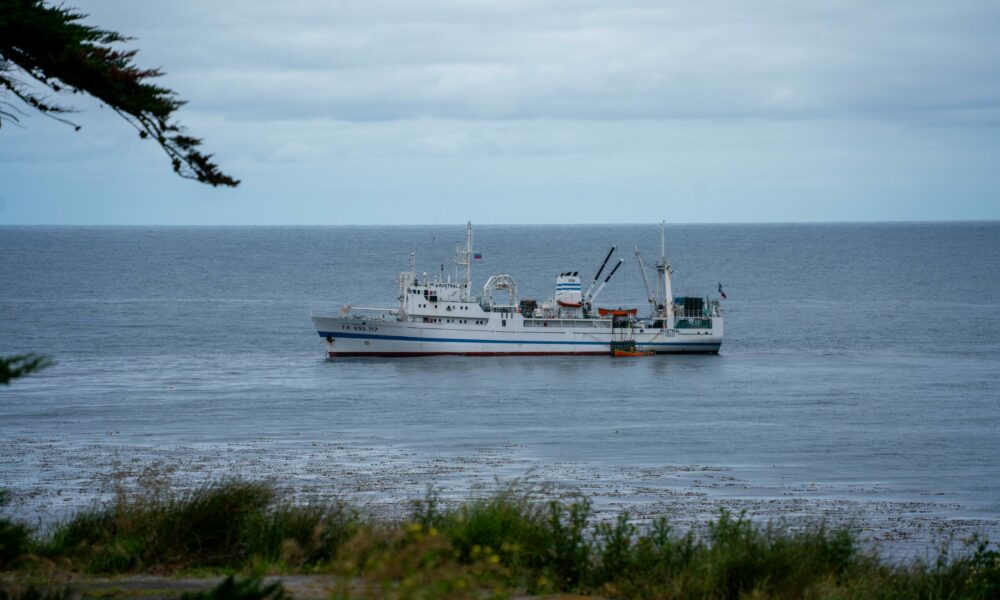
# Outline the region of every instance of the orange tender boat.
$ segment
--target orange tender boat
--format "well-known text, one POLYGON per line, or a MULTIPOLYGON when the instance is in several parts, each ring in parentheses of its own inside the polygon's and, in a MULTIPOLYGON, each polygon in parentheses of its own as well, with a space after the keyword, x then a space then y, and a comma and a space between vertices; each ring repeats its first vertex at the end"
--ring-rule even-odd
POLYGON ((632 357, 647 356, 651 356, 655 354, 653 351, 635 351, 617 350, 613 350, 613 357, 632 357))
POLYGON ((637 308, 627 309, 616 309, 600 308, 599 306, 598 311, 600 316, 635 316, 637 313, 637 308))

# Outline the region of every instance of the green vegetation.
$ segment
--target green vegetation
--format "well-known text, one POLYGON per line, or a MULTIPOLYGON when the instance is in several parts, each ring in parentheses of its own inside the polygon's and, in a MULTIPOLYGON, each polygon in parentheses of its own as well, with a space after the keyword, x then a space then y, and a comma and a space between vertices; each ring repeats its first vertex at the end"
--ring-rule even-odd
MULTIPOLYGON (((28 552, 30 543, 30 530, 23 525, 11 521, 0 516, 0 572, 13 566, 28 552)), ((8 502, 8 492, 0 489, 0 510, 8 502)))
POLYGON ((287 572, 321 564, 330 560, 336 549, 359 525, 355 516, 342 506, 296 505, 278 500, 272 487, 267 484, 231 481, 174 496, 160 491, 132 496, 121 494, 113 505, 97 510, 80 513, 56 529, 38 548, 40 556, 70 561, 74 568, 91 573, 112 573, 207 568, 241 569, 256 563, 287 572))
MULTIPOLYGON (((863 548, 852 531, 821 526, 794 530, 781 524, 761 525, 723 511, 701 534, 675 532, 665 518, 639 527, 624 514, 612 522, 595 522, 587 499, 573 496, 554 501, 518 483, 504 488, 489 497, 445 509, 434 495, 417 504, 408 519, 392 523, 362 517, 359 511, 343 504, 294 504, 266 484, 232 480, 174 496, 161 490, 121 495, 108 506, 79 513, 44 536, 33 537, 16 566, 24 574, 64 571, 98 574, 209 572, 251 574, 329 573, 344 583, 336 597, 458 597, 493 595, 570 593, 636 598, 1000 598, 1000 553, 985 540, 973 539, 964 551, 953 556, 943 551, 936 560, 894 564, 863 548)), ((280 600, 282 589, 231 579, 203 597, 280 600)))
POLYGON ((21 590, 10 590, 0 589, 0 600, 72 600, 73 596, 72 591, 68 589, 48 590, 42 590, 34 586, 29 586, 25 589, 21 590))

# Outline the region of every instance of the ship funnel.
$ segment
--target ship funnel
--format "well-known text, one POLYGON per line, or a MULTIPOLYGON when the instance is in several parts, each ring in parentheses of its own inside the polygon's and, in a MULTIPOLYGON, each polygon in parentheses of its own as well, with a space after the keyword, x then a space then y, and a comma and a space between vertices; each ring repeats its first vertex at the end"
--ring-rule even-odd
POLYGON ((580 277, 577 274, 570 272, 559 274, 556 279, 556 292, 555 299, 561 306, 568 307, 578 307, 582 305, 582 286, 580 277))

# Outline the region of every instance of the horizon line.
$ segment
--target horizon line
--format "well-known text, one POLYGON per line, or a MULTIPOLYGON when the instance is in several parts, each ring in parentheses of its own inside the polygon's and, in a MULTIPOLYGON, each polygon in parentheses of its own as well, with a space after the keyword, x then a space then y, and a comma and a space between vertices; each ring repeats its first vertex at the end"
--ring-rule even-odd
MULTIPOLYGON (((280 227, 297 228, 320 227, 438 227, 465 226, 469 221, 441 223, 319 223, 308 224, 228 223, 35 223, 0 223, 0 228, 9 227, 120 227, 124 228, 145 227, 195 228, 202 227, 280 227)), ((904 225, 927 224, 991 224, 1000 223, 999 218, 985 219, 919 219, 897 220, 863 220, 795 221, 731 221, 675 222, 665 221, 668 226, 723 226, 746 225, 904 225)), ((583 227, 606 226, 634 226, 656 224, 656 221, 561 223, 477 223, 471 220, 471 225, 482 227, 583 227)))

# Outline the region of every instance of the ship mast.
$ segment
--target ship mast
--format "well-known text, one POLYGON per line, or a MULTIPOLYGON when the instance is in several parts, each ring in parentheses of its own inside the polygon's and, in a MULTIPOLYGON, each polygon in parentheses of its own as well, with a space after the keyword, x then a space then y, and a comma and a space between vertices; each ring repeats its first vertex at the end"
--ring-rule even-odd
POLYGON ((661 249, 661 255, 659 260, 656 265, 657 277, 657 294, 660 294, 662 279, 662 296, 659 297, 659 308, 661 316, 668 319, 668 325, 672 327, 673 317, 673 303, 671 279, 670 275, 673 271, 672 267, 667 260, 666 256, 665 235, 665 222, 661 221, 660 233, 661 249))
POLYGON ((473 235, 471 222, 470 220, 467 225, 466 262, 466 290, 465 299, 466 301, 470 300, 472 283, 471 276, 471 268, 473 248, 473 235))
POLYGON ((465 268, 465 280, 463 283, 463 301, 471 301, 472 280, 471 277, 471 266, 473 255, 473 235, 471 222, 467 222, 467 237, 464 250, 460 245, 456 251, 456 255, 455 262, 456 266, 465 268))

